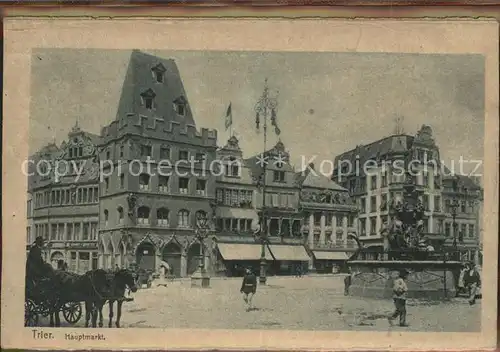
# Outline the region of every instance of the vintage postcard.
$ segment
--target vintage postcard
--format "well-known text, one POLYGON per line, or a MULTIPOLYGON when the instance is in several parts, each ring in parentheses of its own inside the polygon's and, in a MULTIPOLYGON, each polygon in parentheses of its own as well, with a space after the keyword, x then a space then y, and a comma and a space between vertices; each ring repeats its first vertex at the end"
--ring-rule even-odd
POLYGON ((498 23, 487 19, 466 20, 202 19, 9 19, 5 20, 3 182, 2 347, 86 349, 128 349, 405 350, 487 350, 496 346, 498 211, 498 23))

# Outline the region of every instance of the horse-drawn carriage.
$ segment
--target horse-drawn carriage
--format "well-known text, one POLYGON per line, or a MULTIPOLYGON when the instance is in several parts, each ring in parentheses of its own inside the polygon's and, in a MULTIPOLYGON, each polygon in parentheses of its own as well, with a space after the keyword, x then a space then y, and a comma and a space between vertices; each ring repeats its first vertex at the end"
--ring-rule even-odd
POLYGON ((82 318, 82 302, 85 303, 85 327, 89 325, 90 318, 92 318, 92 326, 96 327, 97 316, 99 316, 99 326, 102 326, 102 308, 107 301, 110 308, 110 319, 109 323, 111 327, 113 314, 113 304, 117 302, 117 317, 115 323, 116 327, 120 326, 122 303, 134 300, 125 294, 127 288, 132 292, 136 292, 136 283, 133 275, 128 269, 122 269, 115 271, 108 271, 101 269, 91 270, 82 275, 59 270, 51 270, 47 267, 46 276, 36 277, 27 276, 25 294, 25 326, 37 326, 40 316, 45 317, 50 316, 50 326, 60 326, 60 319, 59 315, 62 311, 65 320, 70 324, 75 324, 82 318))
POLYGON ((62 312, 64 318, 69 324, 74 325, 81 319, 83 310, 81 302, 70 301, 60 304, 61 296, 60 298, 54 290, 52 279, 45 278, 35 281, 31 280, 27 280, 25 292, 25 326, 38 326, 40 316, 47 317, 57 313, 62 312))

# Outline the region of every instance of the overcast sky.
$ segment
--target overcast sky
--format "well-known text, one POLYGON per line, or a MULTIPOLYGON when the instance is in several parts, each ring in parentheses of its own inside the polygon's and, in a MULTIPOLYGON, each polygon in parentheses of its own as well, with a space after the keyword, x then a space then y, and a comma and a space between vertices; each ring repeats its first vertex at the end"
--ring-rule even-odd
MULTIPOLYGON (((435 55, 346 53, 239 52, 192 52, 143 50, 151 54, 175 59, 180 71, 197 126, 217 129, 219 133, 219 144, 225 144, 229 133, 224 128, 224 117, 228 104, 232 102, 234 128, 246 157, 262 152, 262 134, 256 134, 254 105, 262 91, 265 78, 269 78, 270 89, 279 90, 278 122, 282 131, 281 139, 291 154, 292 161, 299 169, 302 155, 308 158, 317 155, 316 164, 324 159, 331 160, 337 155, 360 144, 366 144, 393 133, 395 116, 403 116, 405 133, 415 134, 423 123, 431 126, 445 163, 458 159, 460 155, 469 160, 483 158, 484 114, 484 60, 479 55, 435 55)), ((122 85, 131 51, 127 50, 109 50, 39 49, 33 52, 30 149, 30 153, 55 140, 59 146, 78 117, 81 128, 98 134, 101 127, 115 119, 122 85)), ((272 133, 267 146, 272 146, 278 138, 272 133)))

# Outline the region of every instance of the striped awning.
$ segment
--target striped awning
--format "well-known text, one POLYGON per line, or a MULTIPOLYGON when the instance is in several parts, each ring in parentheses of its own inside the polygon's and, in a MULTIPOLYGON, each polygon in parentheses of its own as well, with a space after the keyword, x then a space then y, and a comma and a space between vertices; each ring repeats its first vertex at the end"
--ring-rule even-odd
MULTIPOLYGON (((217 246, 221 255, 224 260, 259 260, 261 257, 261 245, 257 244, 248 244, 226 243, 218 243, 217 246)), ((267 246, 265 246, 265 254, 266 260, 274 260, 267 246)))
POLYGON ((285 261, 309 261, 310 258, 305 249, 302 245, 298 246, 288 245, 269 245, 271 251, 273 255, 276 260, 285 261))
POLYGON ((321 251, 313 251, 314 257, 318 260, 346 260, 350 257, 344 252, 321 251))

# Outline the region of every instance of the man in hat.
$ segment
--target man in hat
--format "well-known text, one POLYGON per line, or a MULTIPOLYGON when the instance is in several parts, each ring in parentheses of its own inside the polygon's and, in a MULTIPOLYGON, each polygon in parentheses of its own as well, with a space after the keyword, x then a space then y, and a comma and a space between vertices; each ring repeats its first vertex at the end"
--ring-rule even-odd
POLYGON ((464 286, 468 289, 469 295, 469 304, 474 306, 480 283, 480 278, 479 274, 475 268, 475 264, 473 262, 469 262, 467 266, 465 271, 463 281, 464 279, 464 286))
POLYGON ((395 305, 395 309, 394 313, 390 316, 388 318, 390 325, 393 325, 393 320, 400 316, 399 325, 403 327, 409 326, 406 323, 406 305, 407 293, 408 289, 405 281, 409 273, 407 270, 404 269, 400 271, 399 276, 394 282, 393 291, 393 300, 395 305))
POLYGON ((46 276, 47 266, 43 258, 42 253, 42 249, 44 245, 44 240, 42 236, 37 236, 30 250, 27 258, 26 267, 26 275, 30 278, 34 279, 46 276))
POLYGON ((257 284, 257 279, 255 275, 250 268, 247 268, 245 273, 240 291, 243 295, 243 298, 246 304, 246 312, 250 311, 252 308, 252 299, 256 292, 257 284))

